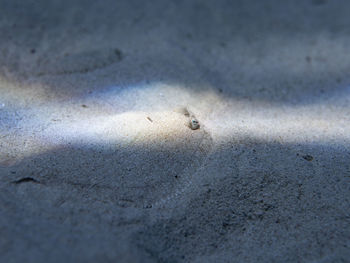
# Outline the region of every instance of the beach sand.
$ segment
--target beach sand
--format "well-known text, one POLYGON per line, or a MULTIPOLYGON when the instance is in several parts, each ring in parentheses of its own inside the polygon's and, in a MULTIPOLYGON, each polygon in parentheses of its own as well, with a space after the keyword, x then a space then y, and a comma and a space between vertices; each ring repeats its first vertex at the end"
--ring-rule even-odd
POLYGON ((347 262, 350 257, 350 37, 350 2, 343 0, 267 1, 237 0, 139 1, 41 0, 31 1, 0 1, 0 262, 347 262), (191 129, 190 120, 197 120, 199 129, 191 129))

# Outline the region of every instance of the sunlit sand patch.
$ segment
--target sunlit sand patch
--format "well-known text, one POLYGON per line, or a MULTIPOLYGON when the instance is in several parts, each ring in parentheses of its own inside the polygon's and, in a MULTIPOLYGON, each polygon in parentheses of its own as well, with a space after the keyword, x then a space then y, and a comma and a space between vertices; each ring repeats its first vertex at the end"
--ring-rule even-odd
POLYGON ((201 155, 206 153, 210 147, 211 137, 205 127, 205 118, 211 113, 212 105, 220 101, 215 93, 210 91, 196 92, 181 86, 161 83, 156 83, 126 88, 114 87, 98 94, 93 93, 84 98, 74 98, 64 101, 50 97, 47 88, 41 86, 18 84, 2 79, 0 85, 3 95, 0 102, 4 101, 4 113, 7 117, 1 131, 3 151, 0 158, 0 165, 7 167, 12 166, 24 159, 44 153, 56 148, 68 148, 74 145, 81 147, 95 147, 120 148, 137 147, 141 149, 168 150, 178 152, 192 152, 194 160, 197 154, 201 155), (200 124, 194 131, 189 126, 190 118, 193 113, 200 124), (190 117, 176 110, 178 107, 187 108, 192 112, 190 117), (17 118, 12 118, 13 113, 17 118))
POLYGON ((314 143, 327 144, 339 144, 350 143, 350 134, 346 132, 350 127, 350 122, 344 113, 344 109, 329 108, 325 107, 320 110, 319 105, 304 105, 300 106, 266 105, 257 105, 252 103, 236 101, 236 103, 231 102, 229 109, 221 112, 221 114, 217 114, 217 118, 207 120, 206 125, 211 131, 214 138, 223 143, 241 138, 243 140, 250 138, 257 140, 266 142, 293 143, 304 143, 309 144, 314 143), (240 104, 244 104, 244 108, 240 108, 240 104))
POLYGON ((46 142, 54 144, 60 141, 63 141, 80 144, 96 144, 117 145, 126 147, 135 145, 142 146, 156 147, 163 146, 176 148, 181 145, 185 148, 192 144, 198 144, 206 134, 204 126, 201 129, 195 130, 190 129, 188 125, 189 119, 187 116, 175 111, 165 111, 163 112, 128 112, 111 116, 104 116, 89 118, 73 123, 59 123, 46 130, 43 136, 46 142))
MULTIPOLYGON (((0 105, 5 104, 2 110, 16 113, 16 105, 20 109, 18 118, 20 122, 0 127, 4 151, 0 162, 7 166, 12 165, 19 159, 53 148, 68 145, 119 147, 136 147, 179 149, 190 149, 194 151, 209 137, 221 142, 230 141, 234 138, 245 138, 249 137, 264 141, 278 141, 282 143, 342 142, 350 140, 346 132, 350 125, 345 116, 340 123, 339 118, 343 115, 335 108, 320 108, 323 103, 333 103, 340 100, 347 102, 349 90, 345 89, 341 94, 319 103, 292 106, 280 105, 259 101, 252 101, 221 97, 209 88, 199 92, 195 89, 187 88, 181 85, 158 82, 127 87, 112 87, 89 94, 85 97, 62 101, 53 99, 46 102, 48 94, 44 87, 34 85, 25 88, 0 78, 0 87, 3 95, 0 99, 0 105), (190 125, 188 120, 193 117, 200 123, 197 127, 190 125), (3 137, 13 133, 12 129, 16 129, 16 137, 3 137), (6 106, 7 101, 11 103, 11 109, 6 106), (26 143, 32 147, 20 147, 26 143), (18 125, 22 129, 18 129, 12 125, 18 125)), ((8 117, 9 123, 14 119, 8 117)))

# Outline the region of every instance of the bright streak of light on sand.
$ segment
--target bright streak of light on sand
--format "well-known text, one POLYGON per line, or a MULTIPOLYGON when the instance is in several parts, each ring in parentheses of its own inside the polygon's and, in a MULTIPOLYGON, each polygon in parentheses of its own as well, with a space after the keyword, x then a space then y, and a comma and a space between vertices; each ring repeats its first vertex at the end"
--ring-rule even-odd
MULTIPOLYGON (((266 142, 295 143, 308 143, 333 144, 350 142, 350 121, 345 117, 341 122, 338 115, 335 123, 333 119, 338 113, 335 107, 331 111, 327 107, 322 111, 319 104, 291 105, 270 104, 257 101, 248 101, 232 98, 226 98, 211 91, 198 91, 177 85, 157 83, 128 87, 111 87, 89 94, 84 97, 64 102, 34 103, 32 107, 21 109, 21 104, 16 110, 16 100, 12 97, 7 96, 7 101, 1 103, 13 105, 9 112, 17 112, 16 118, 9 117, 1 119, 0 136, 4 142, 13 140, 28 146, 15 145, 12 155, 21 158, 40 153, 41 148, 48 149, 72 144, 85 146, 92 145, 108 145, 112 147, 125 147, 133 145, 148 145, 154 147, 161 145, 168 147, 180 147, 184 143, 190 143, 191 138, 204 131, 211 136, 213 140, 222 143, 233 138, 250 138, 266 142), (200 131, 191 131, 187 125, 187 118, 176 110, 180 107, 187 108, 196 115, 201 125, 200 131), (16 150, 22 153, 16 156, 16 150)), ((342 94, 320 103, 343 103, 350 99, 349 89, 345 89, 342 94)), ((6 107, 2 107, 1 112, 2 116, 6 115, 6 107)))

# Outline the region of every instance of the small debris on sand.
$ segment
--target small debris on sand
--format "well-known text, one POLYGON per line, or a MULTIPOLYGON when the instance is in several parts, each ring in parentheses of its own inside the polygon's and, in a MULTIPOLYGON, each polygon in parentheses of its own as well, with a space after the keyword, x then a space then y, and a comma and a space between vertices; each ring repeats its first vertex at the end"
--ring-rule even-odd
POLYGON ((308 161, 312 161, 313 160, 313 156, 309 155, 304 155, 303 158, 308 161))
POLYGON ((25 183, 25 182, 40 183, 39 181, 31 177, 26 177, 22 178, 12 182, 12 183, 17 184, 25 183))
POLYGON ((190 125, 189 125, 192 130, 196 130, 200 128, 200 125, 198 120, 193 116, 191 116, 190 121, 190 125))

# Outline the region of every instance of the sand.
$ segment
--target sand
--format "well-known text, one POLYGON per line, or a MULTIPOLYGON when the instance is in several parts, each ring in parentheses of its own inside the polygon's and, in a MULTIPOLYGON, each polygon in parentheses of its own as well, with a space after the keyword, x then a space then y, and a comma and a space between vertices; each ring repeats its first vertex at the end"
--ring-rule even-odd
POLYGON ((89 1, 3 0, 0 6, 0 262, 347 262, 350 257, 350 76, 349 2, 344 0, 267 1, 195 1, 89 1), (198 120, 200 129, 191 129, 189 122, 192 117, 198 120))

